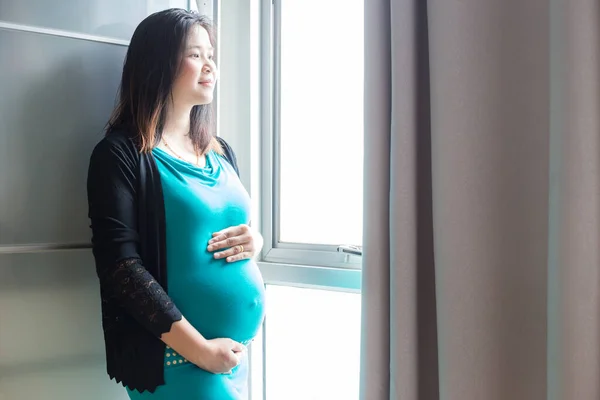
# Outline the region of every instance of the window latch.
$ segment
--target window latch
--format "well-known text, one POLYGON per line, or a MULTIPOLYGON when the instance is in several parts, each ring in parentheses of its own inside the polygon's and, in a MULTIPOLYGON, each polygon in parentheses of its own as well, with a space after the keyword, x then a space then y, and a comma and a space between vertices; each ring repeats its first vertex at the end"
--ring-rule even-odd
POLYGON ((342 245, 338 246, 337 251, 342 253, 354 255, 358 256, 362 256, 363 252, 362 251, 362 246, 352 245, 342 245))

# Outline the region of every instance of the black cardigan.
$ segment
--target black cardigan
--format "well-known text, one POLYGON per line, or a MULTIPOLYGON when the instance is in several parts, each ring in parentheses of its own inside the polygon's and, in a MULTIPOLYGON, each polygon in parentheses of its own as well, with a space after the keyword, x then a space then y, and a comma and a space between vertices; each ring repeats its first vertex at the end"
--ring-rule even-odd
MULTIPOLYGON (((131 389, 154 392, 157 386, 164 384, 163 363, 165 344, 159 339, 162 334, 169 331, 173 323, 181 319, 182 315, 166 293, 167 283, 165 214, 161 182, 153 154, 141 153, 135 140, 125 131, 114 131, 101 140, 93 150, 90 160, 87 183, 89 217, 91 221, 93 253, 100 285, 102 319, 108 375, 131 389)), ((235 154, 223 139, 217 138, 223 148, 225 157, 239 175, 235 154)))

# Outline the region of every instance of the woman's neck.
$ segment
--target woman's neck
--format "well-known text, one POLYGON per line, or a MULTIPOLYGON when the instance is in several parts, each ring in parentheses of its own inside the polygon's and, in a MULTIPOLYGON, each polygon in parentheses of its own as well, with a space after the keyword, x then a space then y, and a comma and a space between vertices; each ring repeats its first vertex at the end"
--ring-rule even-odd
POLYGON ((191 141, 189 140, 190 120, 191 107, 179 107, 171 106, 168 111, 162 133, 164 137, 171 142, 178 142, 180 145, 191 146, 191 141))

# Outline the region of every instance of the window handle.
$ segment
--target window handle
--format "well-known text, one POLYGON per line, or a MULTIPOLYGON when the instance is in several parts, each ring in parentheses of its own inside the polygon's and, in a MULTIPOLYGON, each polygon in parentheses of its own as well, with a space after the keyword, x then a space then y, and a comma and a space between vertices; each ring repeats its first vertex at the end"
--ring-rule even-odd
POLYGON ((338 252, 355 255, 358 256, 362 256, 363 252, 362 251, 362 246, 352 245, 339 245, 337 249, 338 252))

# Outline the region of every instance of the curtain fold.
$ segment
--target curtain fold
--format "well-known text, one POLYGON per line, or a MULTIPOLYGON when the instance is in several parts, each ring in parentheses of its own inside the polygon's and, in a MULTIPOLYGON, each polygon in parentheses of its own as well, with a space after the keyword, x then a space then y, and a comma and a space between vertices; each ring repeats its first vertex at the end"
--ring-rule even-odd
POLYGON ((600 399, 600 307, 598 269, 600 262, 600 10, 599 0, 564 1, 448 0, 370 0, 365 2, 365 172, 362 348, 361 353, 361 400, 395 399, 410 400, 450 399, 473 400, 600 399))
POLYGON ((552 94, 550 104, 551 138, 549 240, 548 339, 548 376, 549 400, 573 399, 600 399, 600 293, 599 289, 600 245, 600 2, 596 0, 582 0, 574 2, 551 0, 551 15, 550 85, 552 94))

